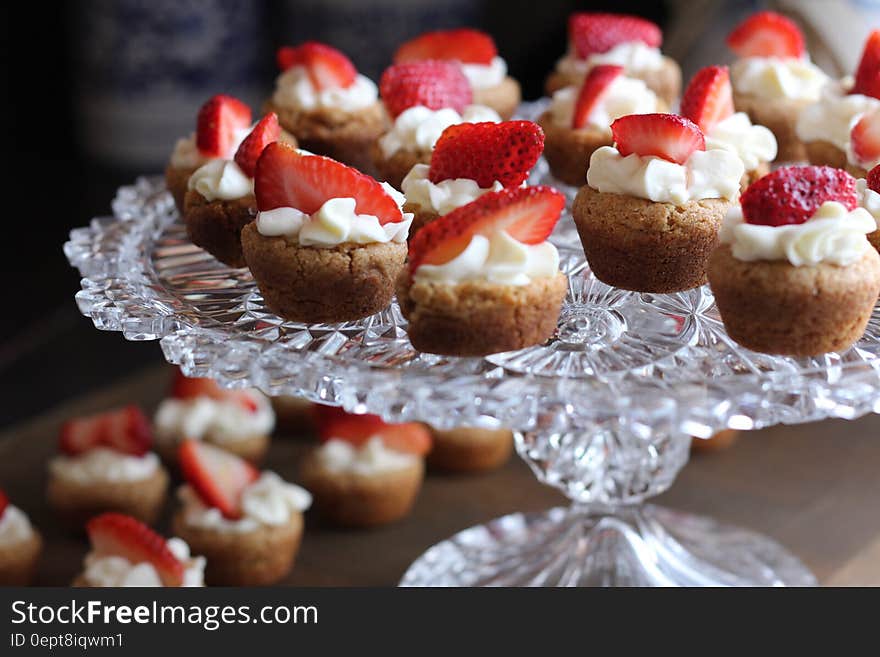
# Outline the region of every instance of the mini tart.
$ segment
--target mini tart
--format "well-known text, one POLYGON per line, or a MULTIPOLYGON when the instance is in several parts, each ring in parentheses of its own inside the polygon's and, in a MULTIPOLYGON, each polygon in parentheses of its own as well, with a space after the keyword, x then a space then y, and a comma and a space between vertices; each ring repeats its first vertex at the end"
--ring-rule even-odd
POLYGON ((244 227, 255 219, 257 213, 256 200, 253 193, 239 199, 209 201, 196 190, 188 190, 185 195, 183 217, 189 239, 221 262, 233 268, 240 268, 246 266, 241 245, 241 232, 244 227))
POLYGON ((859 166, 849 162, 846 152, 842 150, 834 144, 823 140, 807 142, 804 145, 809 163, 816 165, 826 165, 845 170, 856 178, 865 178, 867 175, 867 170, 859 166))
POLYGON ((763 99, 753 95, 740 93, 733 89, 734 105, 737 111, 745 112, 754 124, 763 125, 773 133, 777 141, 778 149, 776 162, 798 162, 807 160, 807 150, 797 135, 796 128, 797 121, 802 109, 810 104, 809 100, 778 99, 772 100, 763 99))
POLYGON ((374 169, 377 173, 377 179, 388 183, 397 190, 401 189, 403 179, 416 164, 430 164, 431 152, 419 152, 403 149, 396 150, 390 157, 386 158, 377 139, 371 147, 371 157, 374 169))
POLYGON ((380 526, 399 520, 409 513, 421 487, 424 475, 424 465, 422 459, 413 459, 413 463, 405 467, 374 474, 332 471, 325 467, 314 449, 306 458, 301 467, 300 476, 303 486, 312 494, 315 507, 323 519, 329 523, 344 527, 367 528, 380 526))
POLYGON ((42 551, 43 543, 40 533, 32 526, 30 534, 22 540, 11 542, 0 542, 0 586, 28 586, 33 582, 42 551))
POLYGON ((149 525, 155 523, 161 512, 166 499, 169 482, 169 476, 166 470, 160 466, 147 478, 130 481, 100 481, 85 483, 50 475, 47 487, 47 497, 49 504, 62 522, 71 530, 81 531, 89 519, 104 512, 113 511, 130 515, 149 525))
POLYGON ((394 280, 403 268, 407 253, 407 244, 395 242, 360 244, 343 243, 333 248, 318 248, 290 243, 283 237, 267 237, 260 234, 255 223, 251 223, 242 230, 242 245, 246 261, 268 307, 285 320, 308 323, 333 323, 351 321, 372 315, 388 306, 394 293, 394 280))
POLYGON ((692 200, 681 206, 647 200, 625 195, 599 192, 585 185, 575 198, 572 213, 590 268, 597 278, 608 285, 638 292, 669 293, 695 288, 706 283, 706 262, 718 243, 718 233, 729 204, 725 199, 692 200))
POLYGON ((711 256, 708 269, 710 285, 727 332, 732 339, 746 348, 763 353, 807 357, 846 349, 861 337, 880 291, 880 255, 874 250, 867 250, 860 260, 851 265, 842 267, 826 263, 811 266, 795 267, 785 261, 766 261, 746 262, 735 259, 729 246, 725 245, 718 248, 711 256))
MULTIPOLYGON (((270 436, 263 434, 250 435, 234 440, 216 441, 207 436, 203 440, 208 443, 242 458, 255 465, 261 464, 268 450, 270 443, 270 436)), ((154 446, 155 450, 165 462, 176 465, 178 461, 178 452, 180 445, 180 441, 171 441, 157 440, 154 446)))
POLYGON ((432 447, 426 458, 427 466, 433 470, 462 473, 489 471, 503 465, 509 458, 513 449, 513 433, 506 429, 486 429, 470 427, 461 427, 449 430, 439 430, 429 426, 432 437, 432 447))
MULTIPOLYGON (((637 72, 626 70, 625 74, 629 77, 643 80, 647 86, 669 107, 673 107, 681 94, 682 80, 681 69, 676 61, 667 56, 663 56, 663 64, 661 68, 655 71, 637 72)), ((546 95, 551 96, 556 91, 567 86, 581 86, 582 78, 563 74, 558 71, 554 71, 548 76, 545 86, 546 95)))
POLYGON ((287 522, 280 525, 260 525, 255 531, 245 532, 216 530, 212 528, 194 527, 186 523, 184 510, 180 510, 172 518, 173 533, 188 543, 193 554, 203 555, 207 561, 205 573, 206 584, 217 586, 259 586, 275 584, 288 575, 292 568, 301 542, 303 531, 303 515, 299 512, 292 512, 287 522))
POLYGON ((171 194, 178 212, 182 214, 184 210, 185 203, 185 199, 188 189, 188 183, 191 176, 201 165, 193 167, 177 167, 169 163, 166 167, 165 172, 165 181, 166 187, 171 194))
POLYGON ((313 153, 327 156, 370 174, 374 173, 371 147, 376 141, 389 127, 389 120, 383 105, 379 102, 353 112, 348 112, 334 108, 324 108, 308 111, 304 111, 276 105, 271 100, 265 104, 265 112, 274 112, 278 115, 281 126, 295 137, 299 147, 313 153))
POLYGON ((551 337, 555 331, 561 305, 567 291, 567 279, 561 272, 549 278, 536 278, 526 285, 516 286, 476 280, 453 284, 434 282, 414 282, 409 272, 403 272, 398 279, 397 295, 402 313, 409 323, 407 331, 413 347, 420 351, 455 356, 483 356, 494 353, 517 350, 543 343, 551 337))
POLYGON ((504 121, 509 120, 514 114, 522 101, 520 84, 511 76, 506 76, 499 84, 481 89, 473 89, 473 104, 488 106, 497 112, 504 121))
POLYGON ((315 429, 312 410, 313 404, 305 399, 298 397, 286 396, 271 397, 271 403, 276 416, 276 429, 283 435, 289 437, 305 437, 314 433, 315 429))
POLYGON ((691 450, 700 453, 710 453, 725 450, 735 443, 739 435, 739 431, 735 429, 723 429, 707 439, 703 439, 694 437, 691 443, 691 450))

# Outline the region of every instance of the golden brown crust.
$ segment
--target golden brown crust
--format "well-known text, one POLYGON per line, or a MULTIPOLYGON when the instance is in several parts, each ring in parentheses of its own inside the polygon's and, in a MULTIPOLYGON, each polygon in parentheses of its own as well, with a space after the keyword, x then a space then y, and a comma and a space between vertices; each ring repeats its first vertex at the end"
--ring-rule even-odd
POLYGON ((275 584, 289 574, 293 566, 303 533, 303 518, 300 512, 292 513, 287 523, 280 525, 262 525, 253 532, 220 531, 208 528, 194 527, 186 523, 183 511, 177 511, 172 520, 173 533, 188 544, 192 554, 206 557, 205 579, 207 584, 215 586, 261 586, 275 584))
POLYGON ((682 206, 656 202, 625 195, 599 192, 584 185, 575 199, 572 212, 590 268, 599 280, 616 287, 641 292, 669 293, 698 287, 706 282, 706 262, 718 242, 718 232, 729 204, 725 199, 707 199, 688 202, 682 206))
POLYGON ((42 550, 43 542, 40 533, 33 527, 31 534, 25 540, 8 543, 0 543, 0 586, 27 586, 33 583, 42 550))
POLYGON ((804 146, 807 156, 808 161, 814 165, 827 165, 835 168, 846 169, 848 164, 846 153, 835 145, 829 142, 821 140, 805 142, 804 146))
POLYGON ((798 356, 814 356, 847 348, 861 337, 880 291, 880 255, 871 248, 857 263, 844 267, 822 263, 816 266, 794 267, 786 261, 772 262, 745 262, 734 258, 729 246, 721 246, 713 254, 709 262, 709 278, 712 291, 727 332, 731 338, 746 348, 765 353, 798 356))
POLYGON ((304 247, 290 243, 282 237, 266 237, 257 232, 256 223, 251 223, 242 231, 242 244, 246 261, 268 307, 284 319, 309 323, 330 323, 350 321, 366 317, 383 309, 389 304, 394 292, 394 281, 403 268, 407 253, 407 244, 392 242, 361 245, 343 244, 333 248, 304 247))
POLYGON ((453 285, 444 283, 424 282, 414 283, 406 270, 399 276, 397 294, 402 313, 409 322, 408 335, 413 346, 420 351, 455 356, 482 356, 494 353, 516 350, 543 343, 552 336, 555 331, 562 302, 567 291, 567 278, 560 273, 553 277, 536 279, 524 286, 505 285, 483 281, 467 281, 453 285))
POLYGON ((421 205, 406 202, 401 210, 406 213, 411 213, 414 215, 412 223, 409 230, 408 241, 422 228, 441 216, 435 211, 428 209, 423 209, 421 205))
POLYGON ((371 147, 371 155, 377 175, 378 180, 387 182, 396 189, 400 190, 403 180, 416 163, 430 164, 431 152, 423 153, 406 150, 398 150, 389 158, 385 157, 377 140, 371 147))
POLYGON ((48 503, 67 527, 75 531, 82 531, 86 522, 91 518, 103 512, 114 511, 134 516, 147 524, 153 524, 159 516, 166 499, 169 481, 168 473, 161 465, 154 473, 145 479, 134 481, 82 483, 50 475, 47 488, 48 503))
POLYGON ((569 185, 580 186, 585 184, 590 159, 594 151, 600 147, 614 144, 610 133, 590 128, 576 130, 558 125, 554 120, 551 114, 548 110, 539 117, 538 122, 545 134, 545 144, 544 155, 554 177, 569 185))
POLYGON ((432 436, 432 448, 426 458, 428 468, 450 472, 480 472, 490 470, 500 466, 507 461, 513 451, 513 433, 506 429, 485 429, 470 427, 461 427, 450 430, 439 430, 429 426, 432 436))
POLYGON ((166 186, 173 198, 178 211, 182 215, 184 210, 185 198, 188 188, 188 180, 198 167, 182 168, 184 167, 176 167, 169 163, 165 170, 165 180, 166 186))
POLYGON ((496 111, 503 120, 509 120, 513 115, 521 102, 521 89, 519 84, 513 77, 507 76, 499 84, 486 88, 473 90, 473 103, 490 107, 496 111))
POLYGON ((738 439, 739 431, 734 429, 725 429, 718 432, 708 439, 693 438, 691 444, 692 451, 703 453, 708 453, 721 451, 730 447, 738 439))
POLYGON ((241 231, 243 227, 254 220, 257 213, 256 200, 253 194, 238 199, 209 201, 195 190, 189 190, 185 195, 183 216, 189 238, 192 242, 212 255, 221 262, 233 268, 245 267, 241 246, 241 231))
MULTIPOLYGON (((240 457, 257 466, 261 463, 267 453, 270 443, 269 435, 259 434, 245 437, 232 441, 221 442, 205 438, 205 442, 212 444, 240 457)), ((173 465, 177 465, 177 456, 180 443, 175 441, 157 441, 154 447, 156 451, 165 462, 173 465)))
POLYGON ((422 484, 424 473, 424 466, 421 459, 414 460, 411 466, 370 476, 346 472, 331 472, 323 466, 314 449, 302 463, 300 476, 303 486, 312 493, 316 509, 326 521, 339 526, 364 528, 380 526, 396 521, 408 514, 414 503, 422 484))
POLYGON ((356 168, 373 176, 374 172, 370 149, 375 140, 387 130, 389 123, 387 114, 382 104, 378 102, 355 112, 346 112, 341 110, 324 108, 311 111, 304 111, 276 106, 270 99, 265 105, 266 111, 273 111, 278 114, 280 124, 296 137, 300 147, 313 153, 327 156, 356 168))
MULTIPOLYGON (((662 67, 656 71, 642 73, 626 72, 626 76, 643 80, 648 88, 655 92, 659 99, 663 100, 669 108, 674 106, 681 92, 682 80, 681 68, 676 61, 664 55, 662 67)), ((583 80, 577 77, 567 76, 555 70, 547 78, 545 88, 547 95, 551 97, 554 92, 567 86, 580 86, 583 80)))
POLYGON ((750 94, 737 93, 734 89, 734 103, 736 110, 747 113, 754 124, 763 125, 772 131, 776 138, 778 146, 776 162, 801 162, 807 160, 807 152, 796 132, 796 124, 801 111, 810 101, 783 99, 770 100, 759 98, 750 94))

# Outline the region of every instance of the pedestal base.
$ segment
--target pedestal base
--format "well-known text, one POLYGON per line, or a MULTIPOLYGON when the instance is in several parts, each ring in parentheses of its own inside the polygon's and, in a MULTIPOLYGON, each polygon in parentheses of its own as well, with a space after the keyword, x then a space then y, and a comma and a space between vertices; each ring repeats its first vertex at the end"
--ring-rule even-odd
POLYGON ((720 524, 711 519, 648 505, 617 509, 610 515, 600 515, 578 508, 557 508, 534 514, 511 514, 465 530, 431 548, 411 565, 401 581, 401 586, 815 586, 816 579, 798 560, 773 541, 750 531, 720 524))

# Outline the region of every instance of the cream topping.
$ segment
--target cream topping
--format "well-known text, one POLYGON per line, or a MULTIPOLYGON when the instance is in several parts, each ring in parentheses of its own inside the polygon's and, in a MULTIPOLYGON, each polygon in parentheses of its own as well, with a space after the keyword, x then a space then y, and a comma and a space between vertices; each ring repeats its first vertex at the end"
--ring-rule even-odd
POLYGON ((312 500, 310 493, 301 487, 287 482, 275 473, 270 471, 263 471, 259 478, 244 489, 241 500, 242 517, 236 520, 231 520, 224 517, 219 509, 206 506, 189 485, 183 485, 178 490, 178 496, 183 505, 184 520, 189 526, 216 530, 222 532, 237 532, 244 533, 256 531, 262 526, 278 526, 287 523, 293 513, 300 513, 310 507, 312 500))
POLYGON ((741 207, 737 205, 730 208, 723 223, 719 236, 722 243, 730 245, 733 256, 742 261, 787 261, 794 266, 813 266, 823 263, 846 266, 858 261, 871 246, 864 236, 877 229, 876 221, 866 209, 859 207, 851 211, 838 202, 829 201, 822 204, 807 222, 800 224, 773 226, 749 224, 745 222, 741 207))
POLYGON ((28 517, 21 509, 11 504, 9 504, 0 518, 0 545, 7 546, 27 540, 33 535, 33 529, 28 517))
POLYGON ((317 90, 311 81, 306 68, 299 66, 293 66, 278 76, 272 102, 280 107, 303 111, 326 109, 337 109, 346 112, 354 112, 375 104, 378 98, 378 90, 376 84, 368 78, 359 74, 350 86, 343 88, 332 88, 317 90))
MULTIPOLYGON (((660 111, 656 94, 641 80, 620 75, 612 82, 601 99, 596 103, 587 119, 587 126, 611 135, 610 124, 619 117, 634 114, 654 113, 660 111)), ((556 91, 553 95, 549 110, 555 123, 566 128, 572 128, 575 107, 580 89, 574 85, 556 91)))
MULTIPOLYGON (((176 143, 170 159, 170 164, 176 168, 196 168, 213 158, 207 157, 200 152, 196 145, 196 135, 193 133, 187 137, 178 139, 176 143)), ((250 134, 253 127, 249 126, 235 131, 235 137, 229 151, 223 155, 220 159, 232 160, 242 141, 250 134)))
POLYGON ((219 158, 210 160, 197 169, 190 177, 187 185, 188 189, 196 191, 208 201, 239 199, 254 193, 254 182, 252 178, 248 177, 234 160, 224 160, 219 158))
POLYGON ((167 445, 174 445, 185 439, 208 440, 219 445, 232 443, 254 437, 268 435, 274 427, 275 416, 269 401, 263 394, 255 390, 248 391, 257 407, 256 411, 252 411, 234 400, 218 400, 205 396, 189 399, 168 398, 162 401, 155 416, 156 440, 167 445))
POLYGON ((556 70, 561 74, 571 79, 582 79, 590 69, 598 65, 607 64, 623 66, 626 72, 632 74, 641 74, 656 71, 664 67, 663 56, 660 49, 652 47, 640 41, 619 43, 604 53, 592 53, 585 59, 579 59, 574 51, 570 50, 564 57, 557 61, 556 70))
POLYGON ((502 83, 507 74, 507 65, 504 59, 496 55, 489 64, 465 63, 461 64, 462 71, 473 89, 484 89, 494 87, 502 83))
POLYGON ((748 57, 737 60, 731 67, 731 77, 734 88, 737 92, 767 99, 786 99, 808 101, 817 101, 830 78, 807 58, 748 57))
POLYGON ((715 124, 705 136, 706 148, 727 150, 739 156, 748 172, 754 170, 762 163, 772 162, 776 157, 778 148, 776 139, 773 133, 766 127, 752 124, 747 114, 743 112, 738 112, 715 124))
POLYGON ((845 153, 850 147, 850 134, 853 127, 866 112, 880 110, 880 100, 859 94, 846 93, 853 83, 850 77, 826 86, 819 101, 803 109, 798 119, 796 130, 798 138, 805 142, 818 141, 825 141, 833 144, 845 153))
POLYGON ((415 271, 414 282, 456 283, 477 280, 516 286, 528 285, 533 279, 553 277, 559 270, 559 256, 555 246, 548 242, 532 245, 526 245, 516 240, 503 231, 497 231, 489 237, 474 235, 466 248, 452 260, 442 265, 423 264, 415 271))
MULTIPOLYGON (((99 556, 91 552, 86 555, 83 577, 90 586, 97 587, 159 587, 163 586, 160 576, 152 564, 146 562, 134 564, 124 557, 112 555, 99 556)), ((185 568, 182 587, 204 587, 204 570, 206 561, 204 557, 191 557, 189 546, 181 538, 169 538, 166 545, 176 558, 185 564, 185 568)))
POLYGON ((492 191, 500 191, 504 186, 496 180, 490 188, 481 188, 476 181, 465 178, 448 179, 435 183, 428 178, 430 166, 426 164, 415 164, 402 182, 402 189, 407 202, 417 205, 422 208, 443 215, 471 202, 486 193, 492 191))
POLYGON ((737 155, 722 149, 694 151, 683 165, 668 161, 658 157, 632 154, 623 157, 615 147, 604 146, 596 150, 591 157, 587 178, 588 185, 599 192, 622 194, 659 202, 672 203, 680 206, 692 200, 719 198, 733 200, 739 195, 740 182, 745 170, 742 160, 737 155))
POLYGON ((49 462, 50 475, 59 479, 81 484, 87 484, 97 482, 135 482, 152 477, 161 465, 155 453, 149 452, 141 456, 121 453, 115 450, 99 447, 74 456, 58 455, 49 462))
POLYGON ((407 109, 397 116, 391 129, 379 139, 379 144, 385 158, 389 158, 400 149, 420 153, 429 153, 442 133, 449 126, 462 123, 493 122, 500 122, 501 118, 495 111, 488 107, 480 105, 468 105, 460 115, 454 108, 432 109, 418 105, 407 109))
POLYGON ((321 465, 329 471, 336 473, 348 473, 365 476, 373 476, 407 468, 418 462, 419 457, 413 454, 393 450, 387 447, 379 436, 374 436, 359 448, 347 441, 339 439, 330 439, 317 449, 316 456, 321 465))

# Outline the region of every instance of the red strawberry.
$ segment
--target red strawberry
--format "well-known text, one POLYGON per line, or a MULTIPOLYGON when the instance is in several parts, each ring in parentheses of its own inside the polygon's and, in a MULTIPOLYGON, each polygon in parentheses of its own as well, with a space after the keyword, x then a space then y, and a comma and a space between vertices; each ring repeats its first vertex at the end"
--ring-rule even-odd
POLYGON ((473 101, 471 88, 458 63, 438 60, 425 60, 395 64, 386 69, 380 80, 380 93, 384 103, 391 116, 395 117, 410 107, 421 105, 434 110, 445 108, 452 108, 460 112, 473 101))
POLYGON ((100 556, 118 556, 126 559, 133 564, 149 563, 155 568, 163 584, 170 587, 182 585, 185 569, 184 565, 168 548, 166 540, 144 524, 130 516, 119 513, 107 512, 93 518, 87 523, 86 529, 94 552, 100 556))
POLYGON ((316 403, 312 403, 310 411, 312 421, 319 431, 328 422, 334 419, 348 415, 342 407, 316 403))
POLYGON ((874 162, 880 160, 880 110, 864 114, 851 130, 851 142, 853 153, 860 162, 874 162))
POLYGON ((196 143, 199 151, 209 157, 226 157, 231 149, 235 142, 235 132, 250 125, 252 119, 250 108, 236 98, 226 95, 215 95, 202 106, 198 113, 196 143))
POLYGON ((314 87, 318 90, 337 88, 346 88, 355 82, 357 75, 357 70, 349 59, 340 51, 327 45, 318 42, 310 41, 295 47, 286 46, 278 49, 276 57, 279 67, 283 70, 296 66, 301 66, 305 68, 314 87))
POLYGON ((855 75, 855 82, 851 92, 876 98, 880 98, 880 30, 873 30, 869 36, 865 44, 858 68, 855 75))
POLYGON ((258 407, 251 394, 242 390, 234 390, 221 388, 214 380, 206 378, 193 378, 187 377, 178 369, 172 384, 171 396, 178 399, 188 400, 200 397, 207 397, 219 401, 235 401, 251 412, 256 412, 258 407))
POLYGON ((241 494, 247 486, 258 478, 259 472, 247 461, 227 451, 200 441, 186 440, 181 443, 178 452, 178 458, 183 476, 206 505, 220 510, 223 516, 229 519, 239 519, 241 515, 241 494))
POLYGON ((845 171, 827 166, 791 166, 778 169, 754 182, 740 197, 744 219, 749 223, 774 226, 803 223, 809 219, 825 201, 835 201, 841 203, 849 210, 856 209, 858 202, 855 179, 845 171))
POLYGON ((401 45, 396 52, 393 59, 394 63, 427 60, 457 60, 464 63, 490 64, 497 55, 497 49, 491 36, 475 29, 461 28, 428 32, 401 45))
POLYGON ((866 181, 868 188, 876 192, 880 193, 880 164, 871 169, 868 173, 866 177, 866 181))
POLYGON ((376 216, 382 224, 402 221, 402 213, 396 202, 375 179, 341 163, 323 156, 301 154, 291 146, 276 141, 266 148, 257 163, 255 178, 255 192, 258 208, 262 211, 283 207, 293 207, 307 214, 313 214, 330 198, 353 197, 356 201, 357 213, 376 216))
POLYGON ((705 134, 716 124, 734 113, 733 97, 728 68, 724 66, 709 66, 700 70, 692 79, 685 92, 681 102, 680 114, 694 122, 705 134))
POLYGON ((763 11, 754 14, 738 25, 727 37, 727 46, 739 57, 760 57, 801 58, 805 52, 804 38, 797 24, 788 18, 772 11, 763 11))
POLYGON ((594 12, 579 12, 571 15, 568 22, 568 30, 569 40, 578 58, 585 59, 591 54, 606 52, 618 44, 628 42, 641 42, 651 47, 658 48, 662 43, 662 32, 657 25, 645 19, 630 15, 594 12))
POLYGON ((106 447, 125 454, 142 455, 149 451, 152 444, 152 434, 149 422, 142 410, 133 404, 119 409, 89 416, 68 420, 61 428, 59 438, 59 449, 67 455, 77 455, 98 447, 106 447))
POLYGON ((449 126, 440 136, 432 153, 428 178, 435 183, 448 179, 463 178, 474 180, 481 188, 489 188, 496 180, 506 187, 516 187, 524 181, 542 153, 544 145, 544 134, 539 125, 529 121, 508 121, 500 123, 466 123, 449 126))
POLYGON ((417 232, 410 243, 409 254, 410 274, 423 264, 443 264, 453 259, 465 249, 475 234, 490 235, 496 231, 503 230, 514 239, 526 244, 536 244, 544 241, 552 231, 564 207, 564 196, 553 188, 544 186, 510 188, 485 194, 473 201, 432 222, 417 232))
POLYGON ((614 140, 621 155, 626 156, 633 153, 644 156, 653 155, 682 165, 695 150, 705 150, 705 138, 698 126, 686 118, 670 114, 644 114, 625 116, 617 119, 612 123, 611 128, 614 140))
POLYGON ((359 447, 378 435, 387 448, 421 456, 430 451, 431 441, 430 434, 423 424, 415 423, 387 424, 379 416, 366 414, 360 415, 344 413, 329 420, 319 430, 321 441, 340 439, 359 447))
POLYGON ((580 129, 586 125, 590 115, 595 107, 607 93, 611 85, 624 71, 623 66, 611 65, 599 65, 592 68, 585 78, 578 95, 574 109, 572 125, 572 129, 580 129))
POLYGON ((0 518, 1 520, 5 512, 5 511, 9 504, 8 498, 6 494, 3 490, 0 490, 0 518))
POLYGON ((257 160, 264 149, 268 144, 277 141, 280 135, 280 127, 277 115, 273 113, 269 113, 258 122, 250 133, 242 142, 234 156, 235 161, 246 175, 253 178, 257 160))

